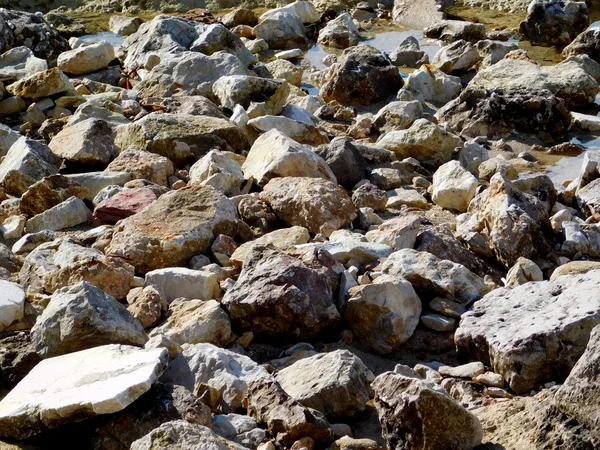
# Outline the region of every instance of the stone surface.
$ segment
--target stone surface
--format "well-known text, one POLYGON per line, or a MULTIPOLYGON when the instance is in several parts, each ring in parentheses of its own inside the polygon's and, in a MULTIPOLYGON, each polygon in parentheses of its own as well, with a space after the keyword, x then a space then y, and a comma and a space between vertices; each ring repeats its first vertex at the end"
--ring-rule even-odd
POLYGON ((300 17, 290 12, 273 10, 269 12, 267 17, 261 17, 260 23, 254 27, 253 32, 254 36, 267 42, 270 49, 291 49, 302 48, 306 49, 308 46, 308 39, 306 35, 306 30, 300 17))
POLYGON ((43 212, 53 207, 74 196, 83 199, 89 197, 89 190, 76 182, 62 175, 57 174, 48 176, 30 186, 22 196, 19 205, 20 212, 28 216, 34 216, 43 212))
POLYGON ((244 181, 244 176, 241 165, 226 153, 215 150, 211 150, 209 153, 192 165, 189 171, 190 184, 199 184, 212 186, 222 192, 226 195, 231 196, 239 194, 241 186, 244 181))
POLYGON ((49 146, 53 153, 59 158, 71 163, 86 164, 99 164, 104 165, 109 163, 117 154, 118 150, 114 143, 114 135, 108 123, 103 120, 97 119, 87 119, 72 126, 68 126, 64 128, 50 140, 49 146))
POLYGON ((2 290, 2 294, 0 297, 0 331, 2 331, 8 327, 14 322, 22 319, 24 315, 25 299, 25 294, 22 286, 5 280, 0 280, 0 289, 2 290))
POLYGON ((86 223, 91 220, 91 212, 80 198, 73 196, 61 203, 29 219, 26 224, 27 233, 33 233, 46 230, 56 231, 86 223))
POLYGON ((389 55, 390 59, 394 65, 414 68, 418 68, 423 64, 429 63, 429 56, 423 51, 420 48, 418 40, 412 36, 409 36, 401 42, 395 50, 389 55))
POLYGON ((36 351, 43 357, 52 357, 109 344, 117 344, 143 346, 148 338, 139 322, 133 318, 124 306, 98 288, 85 281, 80 283, 60 289, 54 293, 48 305, 32 329, 32 339, 36 347, 36 351))
POLYGON ((79 75, 86 74, 106 68, 115 57, 114 49, 112 45, 104 40, 99 42, 77 48, 60 54, 57 61, 57 67, 65 73, 72 75, 79 75))
POLYGON ((413 248, 415 244, 419 229, 423 221, 421 217, 413 214, 409 214, 392 218, 385 221, 375 229, 368 231, 365 236, 368 241, 373 242, 382 243, 390 246, 395 250, 399 250, 405 248, 413 248))
POLYGON ((131 17, 114 15, 109 18, 109 30, 116 34, 119 34, 123 36, 128 36, 136 32, 139 28, 142 22, 139 18, 135 17, 131 17))
POLYGON ((501 374, 515 393, 525 393, 548 381, 562 382, 582 355, 588 342, 591 330, 600 322, 600 299, 594 289, 598 276, 598 270, 582 275, 562 276, 551 282, 526 283, 513 289, 504 288, 493 291, 474 305, 473 310, 464 314, 455 337, 459 353, 490 365, 496 373, 501 374))
POLYGON ((506 276, 506 286, 513 287, 532 281, 544 281, 543 273, 536 263, 526 258, 520 257, 512 268, 508 272, 506 276))
POLYGON ((253 247, 264 245, 271 245, 278 249, 284 250, 293 246, 307 243, 310 239, 310 234, 306 228, 297 226, 275 230, 249 242, 247 242, 239 246, 230 257, 230 261, 236 266, 241 267, 245 259, 252 251, 253 247))
POLYGON ((168 158, 130 146, 128 149, 122 150, 114 160, 106 168, 106 172, 129 172, 134 179, 145 179, 152 182, 166 187, 168 178, 174 173, 173 163, 168 158))
POLYGON ((471 173, 464 169, 459 161, 451 161, 440 166, 433 176, 432 193, 432 199, 434 203, 444 208, 461 212, 465 212, 470 202, 475 196, 478 181, 471 173))
POLYGON ((584 2, 560 1, 554 0, 543 2, 545 1, 535 0, 528 6, 526 19, 520 24, 519 31, 522 35, 533 42, 540 44, 549 46, 553 45, 562 46, 569 44, 582 32, 590 25, 590 19, 587 6, 584 2))
POLYGON ((348 13, 338 15, 335 19, 330 21, 319 31, 318 42, 322 45, 340 49, 344 49, 356 45, 360 36, 358 28, 348 13))
POLYGON ((152 203, 157 200, 157 195, 149 188, 143 186, 138 188, 126 189, 97 204, 94 210, 94 216, 106 223, 115 223, 120 220, 131 216, 139 212, 152 203))
POLYGON ((221 290, 218 283, 218 277, 213 272, 189 269, 181 267, 173 267, 154 270, 146 274, 145 281, 145 286, 153 286, 168 303, 180 298, 207 300, 215 299, 221 297, 221 290))
POLYGON ((235 205, 221 193, 209 186, 192 186, 167 193, 139 213, 124 220, 116 227, 112 240, 106 250, 106 254, 123 258, 134 263, 137 271, 143 273, 156 269, 174 265, 185 265, 191 257, 207 250, 215 237, 220 234, 235 235, 237 226, 237 213, 235 205))
POLYGON ((32 51, 28 47, 22 46, 13 48, 0 55, 0 75, 5 83, 8 81, 15 81, 22 78, 26 78, 38 72, 47 70, 48 68, 46 61, 35 57, 32 51))
POLYGON ((600 30, 597 26, 592 26, 581 33, 568 45, 563 49, 562 53, 563 59, 572 56, 581 55, 585 54, 595 61, 600 63, 600 49, 598 45, 600 38, 600 30))
POLYGON ((21 79, 7 87, 7 91, 13 95, 35 101, 58 93, 73 92, 75 89, 65 74, 59 68, 54 68, 42 72, 38 72, 26 78, 21 79))
POLYGON ((478 23, 474 23, 466 21, 452 20, 444 20, 432 26, 428 27, 424 30, 424 36, 431 39, 435 39, 447 42, 454 42, 462 39, 466 41, 475 43, 486 38, 485 25, 478 23))
POLYGON ((41 361, 0 403, 0 436, 21 439, 70 422, 82 420, 102 414, 109 414, 122 410, 142 395, 147 392, 166 367, 168 355, 166 349, 145 350, 123 345, 107 345, 41 361))

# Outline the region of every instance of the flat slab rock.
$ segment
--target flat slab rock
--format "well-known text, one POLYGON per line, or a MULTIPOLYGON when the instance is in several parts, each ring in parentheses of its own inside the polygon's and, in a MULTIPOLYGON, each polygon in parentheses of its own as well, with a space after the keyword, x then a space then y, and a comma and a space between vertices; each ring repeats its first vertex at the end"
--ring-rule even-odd
POLYGON ((146 392, 166 367, 169 352, 165 349, 142 350, 136 347, 119 345, 108 345, 44 360, 35 367, 0 403, 0 437, 23 439, 48 429, 57 427, 66 423, 79 421, 101 414, 109 414, 122 410, 146 392))
POLYGON ((592 329, 600 323, 600 293, 597 288, 600 281, 600 271, 594 270, 582 275, 565 275, 553 281, 530 282, 513 289, 507 288, 498 289, 488 294, 474 304, 473 309, 464 314, 454 337, 459 354, 481 361, 503 376, 512 390, 518 393, 525 393, 548 381, 562 382, 584 352, 592 329))

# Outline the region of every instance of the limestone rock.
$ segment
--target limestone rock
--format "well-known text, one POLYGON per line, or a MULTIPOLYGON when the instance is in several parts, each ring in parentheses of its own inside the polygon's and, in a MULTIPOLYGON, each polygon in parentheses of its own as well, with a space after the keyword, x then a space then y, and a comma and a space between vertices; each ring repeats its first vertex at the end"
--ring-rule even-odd
POLYGON ((475 68, 483 59, 474 45, 461 39, 451 44, 443 47, 435 54, 431 65, 447 74, 455 74, 459 75, 475 68))
POLYGON ((7 91, 13 95, 35 101, 55 94, 67 92, 74 92, 74 87, 64 73, 59 68, 55 68, 36 73, 26 78, 21 79, 7 87, 7 91))
POLYGON ((408 102, 400 101, 392 102, 383 107, 376 115, 373 123, 380 131, 385 132, 396 130, 408 129, 414 122, 414 121, 423 117, 423 109, 422 104, 418 101, 412 101, 408 102))
POLYGON ((122 219, 129 217, 139 212, 152 203, 157 200, 157 195, 149 188, 143 186, 138 188, 126 189, 97 204, 94 210, 94 216, 106 223, 115 223, 122 219))
POLYGON ((519 285, 527 283, 531 281, 543 281, 543 274, 539 266, 532 261, 526 258, 520 257, 512 268, 508 272, 506 276, 506 285, 510 287, 515 287, 519 285))
POLYGON ((189 173, 190 183, 194 184, 209 185, 229 196, 239 195, 241 186, 244 181, 244 175, 240 164, 226 154, 217 150, 211 150, 209 153, 199 160, 190 168, 189 173))
POLYGON ((329 21, 324 28, 319 31, 318 41, 321 45, 341 49, 345 49, 356 45, 360 36, 358 28, 349 14, 344 13, 329 21))
POLYGON ((64 52, 59 55, 57 62, 57 67, 65 73, 73 75, 79 75, 86 74, 106 68, 115 57, 114 48, 109 42, 103 41, 95 43, 64 52))
POLYGON ((212 55, 218 52, 226 52, 238 58, 244 68, 258 62, 256 58, 245 46, 240 38, 226 28, 223 24, 215 23, 207 26, 199 35, 197 39, 193 42, 189 48, 191 51, 198 52, 208 55, 212 55))
POLYGON ((8 81, 12 82, 24 78, 26 78, 38 72, 44 71, 48 69, 46 61, 42 59, 35 57, 31 49, 25 46, 19 46, 11 49, 0 55, 0 75, 5 83, 8 81))
POLYGON ((73 196, 61 203, 29 219, 26 224, 27 233, 33 233, 45 230, 56 231, 76 226, 90 221, 92 215, 91 212, 80 198, 73 196))
POLYGON ((68 126, 64 128, 56 135, 51 140, 49 146, 52 151, 57 157, 72 163, 87 164, 108 164, 116 155, 118 151, 114 143, 114 134, 106 121, 98 119, 87 119, 72 126, 68 126))
POLYGON ((116 34, 124 36, 128 36, 136 32, 139 28, 142 22, 139 18, 135 17, 131 17, 114 15, 109 18, 109 30, 116 34))
POLYGON ((279 11, 275 10, 269 12, 268 17, 261 17, 260 23, 253 28, 253 33, 256 38, 265 40, 271 49, 283 49, 308 48, 308 39, 306 35, 306 30, 300 17, 287 11, 279 11))
POLYGON ((310 234, 306 228, 297 226, 275 230, 260 237, 252 241, 247 242, 239 246, 230 257, 230 260, 233 265, 241 267, 247 255, 251 253, 254 247, 262 245, 271 245, 276 248, 283 250, 297 245, 306 244, 310 239, 310 234))
POLYGON ((454 76, 448 75, 432 66, 428 64, 424 64, 420 68, 409 75, 405 82, 404 87, 398 92, 398 99, 401 100, 403 96, 407 94, 412 97, 441 106, 444 105, 458 96, 462 89, 460 78, 454 76))
POLYGON ((153 182, 162 186, 166 186, 168 182, 168 177, 174 173, 174 168, 172 163, 168 158, 134 147, 130 147, 121 151, 117 157, 106 167, 106 172, 126 172, 131 173, 133 179, 144 179, 153 182))
POLYGON ((2 294, 0 297, 0 332, 7 328, 14 322, 22 319, 24 315, 25 299, 25 294, 23 288, 18 284, 3 280, 0 280, 0 289, 2 290, 2 294))
POLYGON ((562 53, 563 59, 572 56, 581 55, 585 54, 595 61, 600 63, 600 49, 598 45, 600 38, 600 31, 599 27, 590 27, 581 33, 567 46, 563 49, 562 53))
POLYGON ((89 189, 85 188, 74 181, 62 175, 57 174, 48 176, 30 186, 28 190, 22 195, 19 208, 22 213, 28 216, 34 216, 43 212, 74 196, 84 200, 89 194, 89 189))
POLYGON ((369 242, 373 242, 382 243, 390 246, 395 250, 399 250, 405 248, 413 248, 415 244, 419 229, 422 223, 422 217, 410 213, 409 215, 394 217, 385 221, 375 229, 368 231, 365 236, 369 242))
POLYGON ((451 161, 440 166, 434 174, 432 187, 433 187, 432 199, 434 203, 444 208, 461 212, 465 212, 470 202, 475 196, 476 189, 478 185, 478 181, 473 175, 463 168, 459 161, 451 161))
POLYGON ((329 145, 320 147, 315 149, 316 153, 323 158, 334 174, 339 184, 347 189, 351 189, 360 181, 365 178, 365 169, 366 163, 360 152, 348 137, 335 137, 329 145))
POLYGON ((418 68, 423 64, 429 64, 429 56, 423 51, 420 48, 418 40, 414 36, 409 36, 401 42, 395 50, 389 55, 391 60, 394 65, 414 68, 418 68))
POLYGON ((432 26, 428 27, 424 30, 424 36, 431 39, 440 40, 446 42, 454 42, 462 39, 466 41, 475 43, 486 38, 485 28, 483 24, 456 20, 444 20, 432 26))
POLYGON ((194 270, 181 267, 171 267, 151 271, 146 274, 145 283, 146 286, 153 286, 169 304, 176 299, 181 298, 205 300, 205 301, 221 297, 221 290, 218 283, 218 277, 212 272, 200 270, 194 270))
POLYGON ((277 59, 270 62, 265 65, 271 74, 275 79, 284 79, 292 85, 296 86, 300 86, 302 82, 302 77, 304 70, 301 68, 297 67, 289 61, 281 59, 277 59))

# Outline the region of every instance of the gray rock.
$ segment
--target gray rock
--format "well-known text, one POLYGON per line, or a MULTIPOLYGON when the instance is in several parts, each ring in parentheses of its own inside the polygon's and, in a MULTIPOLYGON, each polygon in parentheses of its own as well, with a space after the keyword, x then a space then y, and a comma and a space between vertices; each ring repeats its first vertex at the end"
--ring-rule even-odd
POLYGON ((485 26, 482 24, 459 20, 444 20, 424 29, 424 36, 431 39, 436 39, 450 43, 460 40, 475 43, 486 38, 485 26))
POLYGON ((356 45, 360 36, 358 28, 348 13, 344 13, 331 20, 319 31, 318 42, 322 45, 340 49, 344 49, 356 45))
POLYGON ((15 81, 22 78, 26 78, 38 72, 47 70, 48 66, 45 60, 35 57, 31 49, 25 46, 13 48, 0 55, 0 77, 4 83, 15 81))
POLYGON ((90 221, 92 217, 91 212, 85 204, 80 198, 73 196, 61 203, 29 219, 26 224, 27 233, 35 233, 44 230, 58 231, 67 228, 73 227, 90 221))
POLYGON ((535 0, 528 5, 526 19, 520 24, 519 31, 523 36, 535 43, 550 46, 554 45, 561 46, 569 44, 582 32, 590 25, 590 19, 587 6, 585 2, 560 1, 554 0, 547 1, 535 0))
POLYGON ((483 59, 474 45, 463 40, 459 40, 449 45, 441 48, 435 55, 431 64, 438 69, 447 74, 461 74, 476 68, 476 65, 480 63, 483 59))
POLYGON ((227 439, 254 450, 256 449, 266 436, 266 432, 258 427, 257 421, 250 417, 237 414, 215 415, 212 421, 212 428, 215 433, 227 439))
POLYGON ((221 24, 212 24, 207 26, 205 30, 201 32, 197 39, 193 42, 189 48, 192 51, 199 52, 207 55, 211 55, 220 51, 224 51, 237 57, 241 62, 243 67, 247 67, 250 65, 258 62, 257 58, 247 49, 241 39, 221 24))
POLYGON ((389 55, 391 60, 394 65, 414 68, 418 68, 423 64, 429 64, 429 57, 425 52, 421 50, 417 39, 412 36, 409 36, 401 42, 397 48, 389 55))
POLYGON ((109 22, 109 30, 116 34, 124 36, 128 36, 134 33, 138 30, 142 23, 141 19, 136 17, 120 16, 115 15, 110 17, 109 22))
POLYGON ((0 297, 0 331, 3 331, 15 322, 20 320, 24 317, 25 297, 25 293, 22 286, 5 280, 0 280, 0 289, 2 289, 2 294, 0 297))
POLYGON ((87 119, 72 126, 68 126, 64 128, 50 141, 49 146, 52 151, 57 157, 72 163, 85 164, 108 164, 116 155, 118 150, 114 143, 115 136, 107 122, 99 119, 87 119))
POLYGON ((349 190, 365 177, 365 172, 366 162, 358 150, 353 144, 351 139, 347 137, 335 137, 329 145, 316 148, 315 153, 323 158, 334 174, 339 184, 349 190))
POLYGON ((264 18, 261 17, 261 21, 253 30, 254 37, 265 40, 271 49, 285 49, 308 48, 308 39, 306 35, 306 30, 300 17, 287 11, 279 11, 275 10, 269 12, 268 16, 264 18))

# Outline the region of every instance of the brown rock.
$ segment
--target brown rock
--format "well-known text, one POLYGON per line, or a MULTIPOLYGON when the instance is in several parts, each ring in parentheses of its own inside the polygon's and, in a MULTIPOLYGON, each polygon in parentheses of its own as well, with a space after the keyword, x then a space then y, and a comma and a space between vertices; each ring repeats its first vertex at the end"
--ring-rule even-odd
POLYGON ((128 306, 128 309, 132 316, 139 320, 144 328, 148 328, 154 326, 159 322, 163 313, 167 310, 168 306, 166 301, 154 287, 150 286, 145 286, 133 303, 128 306))
POLYGON ((162 186, 167 186, 168 181, 168 177, 174 173, 174 168, 172 162, 167 158, 132 146, 123 151, 110 163, 106 169, 107 172, 127 172, 131 174, 133 179, 144 179, 153 182, 162 186))
POLYGON ((89 189, 80 185, 76 182, 69 178, 59 174, 55 174, 44 178, 30 186, 28 190, 23 195, 19 204, 20 211, 27 216, 34 216, 43 212, 59 204, 73 196, 83 199, 89 197, 89 189))

